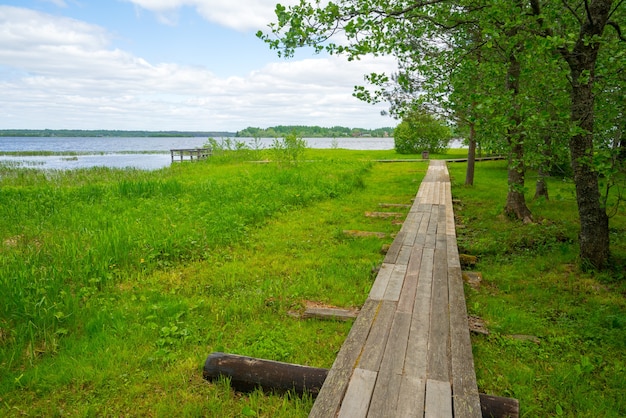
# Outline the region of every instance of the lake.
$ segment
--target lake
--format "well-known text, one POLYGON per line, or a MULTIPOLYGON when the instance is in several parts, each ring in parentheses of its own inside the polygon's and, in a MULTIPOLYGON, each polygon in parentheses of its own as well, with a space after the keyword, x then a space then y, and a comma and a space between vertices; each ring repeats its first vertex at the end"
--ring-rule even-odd
MULTIPOLYGON (((0 137, 0 152, 48 152, 60 153, 52 156, 12 156, 0 155, 0 164, 10 164, 15 166, 45 169, 58 169, 62 170, 103 166, 113 168, 135 168, 149 170, 159 169, 170 165, 171 161, 169 150, 177 148, 196 148, 206 146, 207 137, 129 137, 119 138, 109 137, 0 137)), ((338 148, 357 150, 385 150, 394 148, 393 138, 305 138, 308 147, 321 149, 338 148)), ((252 148, 271 148, 274 138, 230 138, 230 140, 245 143, 252 148)))

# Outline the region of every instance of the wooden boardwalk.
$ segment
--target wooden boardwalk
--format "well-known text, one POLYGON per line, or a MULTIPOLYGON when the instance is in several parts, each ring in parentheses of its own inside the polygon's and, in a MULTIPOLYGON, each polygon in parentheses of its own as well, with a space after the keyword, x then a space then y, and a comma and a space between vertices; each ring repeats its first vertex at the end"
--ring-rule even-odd
POLYGON ((461 269, 458 253, 448 170, 444 161, 432 160, 405 222, 390 248, 374 283, 372 289, 334 363, 310 413, 309 417, 481 417, 481 410, 472 355, 461 269))

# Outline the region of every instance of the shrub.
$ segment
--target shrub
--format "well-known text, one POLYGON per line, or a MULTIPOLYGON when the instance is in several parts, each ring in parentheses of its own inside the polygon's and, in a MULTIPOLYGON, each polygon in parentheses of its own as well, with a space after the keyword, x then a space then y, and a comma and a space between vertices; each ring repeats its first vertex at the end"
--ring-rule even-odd
POLYGON ((297 164, 303 155, 307 147, 306 141, 295 133, 287 134, 283 139, 275 139, 272 146, 276 159, 280 163, 297 164))
POLYGON ((451 139, 452 135, 451 129, 438 119, 432 115, 422 111, 414 111, 404 118, 402 122, 396 127, 394 134, 395 151, 401 154, 412 154, 427 151, 434 153, 440 153, 445 152, 451 139))

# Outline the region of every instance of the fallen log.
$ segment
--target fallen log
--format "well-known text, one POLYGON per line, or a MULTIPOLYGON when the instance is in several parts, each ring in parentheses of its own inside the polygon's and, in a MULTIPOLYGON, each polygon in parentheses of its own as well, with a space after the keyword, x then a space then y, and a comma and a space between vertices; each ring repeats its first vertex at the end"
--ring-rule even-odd
POLYGON ((213 381, 221 377, 229 378, 231 387, 237 391, 244 392, 249 392, 259 387, 264 390, 282 392, 294 391, 299 394, 308 393, 314 397, 319 393, 328 373, 327 369, 317 368, 274 361, 217 352, 209 355, 205 363, 202 376, 207 380, 213 381))
POLYGON ((519 401, 516 399, 500 397, 483 394, 479 394, 480 398, 482 417, 485 418, 519 418, 519 401))

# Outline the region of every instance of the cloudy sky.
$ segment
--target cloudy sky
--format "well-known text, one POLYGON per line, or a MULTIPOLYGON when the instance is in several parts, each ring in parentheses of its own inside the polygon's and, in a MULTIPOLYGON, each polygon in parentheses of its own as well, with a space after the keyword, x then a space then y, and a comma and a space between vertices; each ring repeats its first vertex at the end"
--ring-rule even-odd
MULTIPOLYGON (((396 120, 379 115, 386 105, 369 105, 352 97, 353 86, 364 84, 363 74, 394 70, 393 60, 386 58, 370 58, 350 63, 343 57, 332 57, 300 51, 290 60, 281 59, 254 35, 258 29, 265 30, 274 17, 274 0, 0 0, 0 129, 112 129, 135 130, 216 130, 237 131, 249 126, 266 127, 277 125, 308 125, 374 128, 397 125, 396 120)), ((294 0, 282 0, 281 4, 288 4, 294 0)))

